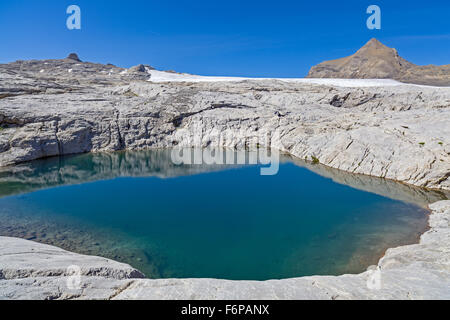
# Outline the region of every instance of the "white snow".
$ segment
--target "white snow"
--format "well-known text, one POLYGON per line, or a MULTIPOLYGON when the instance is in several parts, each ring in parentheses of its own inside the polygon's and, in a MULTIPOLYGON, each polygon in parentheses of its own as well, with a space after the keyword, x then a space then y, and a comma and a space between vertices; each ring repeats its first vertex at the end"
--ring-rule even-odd
POLYGON ((405 84, 394 80, 384 79, 333 79, 329 78, 325 79, 299 78, 258 78, 236 77, 201 76, 197 75, 173 73, 154 70, 146 70, 152 76, 148 81, 155 82, 233 82, 249 80, 276 80, 280 81, 301 83, 338 86, 343 87, 367 87, 390 86, 394 86, 407 85, 405 84))

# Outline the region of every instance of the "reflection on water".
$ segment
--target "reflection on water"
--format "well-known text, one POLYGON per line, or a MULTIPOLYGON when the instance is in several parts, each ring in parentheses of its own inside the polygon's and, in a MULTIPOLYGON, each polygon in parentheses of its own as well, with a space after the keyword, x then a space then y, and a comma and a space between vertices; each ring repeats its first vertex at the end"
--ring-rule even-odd
POLYGON ((368 266, 375 263, 387 248, 417 241, 418 235, 425 230, 427 223, 426 212, 422 208, 428 203, 447 198, 446 194, 412 187, 381 179, 349 174, 285 157, 278 175, 261 177, 257 166, 232 167, 228 166, 176 166, 170 160, 170 150, 90 154, 40 160, 0 171, 0 235, 21 237, 54 245, 80 253, 104 256, 128 263, 141 270, 149 277, 206 277, 260 280, 318 274, 336 274, 361 272, 368 266))

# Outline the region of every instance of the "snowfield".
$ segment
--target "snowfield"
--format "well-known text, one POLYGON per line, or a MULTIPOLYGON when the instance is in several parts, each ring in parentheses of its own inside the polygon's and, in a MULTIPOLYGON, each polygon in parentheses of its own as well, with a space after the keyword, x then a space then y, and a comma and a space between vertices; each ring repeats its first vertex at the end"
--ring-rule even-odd
POLYGON ((334 79, 330 78, 326 79, 296 78, 258 78, 236 77, 201 76, 197 75, 185 74, 160 71, 147 69, 147 72, 152 76, 148 81, 155 82, 230 82, 236 82, 250 80, 275 80, 288 82, 307 83, 322 85, 326 85, 344 87, 370 87, 395 86, 408 85, 397 81, 388 79, 334 79))

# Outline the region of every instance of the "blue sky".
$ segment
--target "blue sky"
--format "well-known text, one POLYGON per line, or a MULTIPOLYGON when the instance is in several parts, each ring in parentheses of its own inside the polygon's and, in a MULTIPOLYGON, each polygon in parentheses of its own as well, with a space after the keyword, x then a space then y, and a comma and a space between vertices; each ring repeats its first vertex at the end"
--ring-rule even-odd
POLYGON ((387 0, 334 0, 297 1, 193 0, 128 1, 62 0, 1 0, 0 5, 0 28, 1 32, 0 63, 24 59, 64 58, 69 52, 77 52, 82 60, 95 62, 112 63, 126 68, 140 63, 149 64, 159 69, 207 75, 221 75, 267 77, 301 77, 306 75, 311 66, 320 62, 352 54, 372 37, 376 37, 386 45, 397 48, 403 57, 417 64, 450 64, 450 1, 416 0, 405 1, 387 0), (66 8, 72 4, 78 5, 82 12, 82 29, 70 31, 66 28, 66 8), (366 8, 372 4, 380 6, 382 13, 382 30, 368 30, 366 26, 366 8))

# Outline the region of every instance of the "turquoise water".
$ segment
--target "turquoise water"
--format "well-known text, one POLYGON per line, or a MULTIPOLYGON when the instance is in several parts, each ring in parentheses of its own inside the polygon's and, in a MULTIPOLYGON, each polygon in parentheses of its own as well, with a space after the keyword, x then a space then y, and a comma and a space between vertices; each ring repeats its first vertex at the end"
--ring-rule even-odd
POLYGON ((338 184, 288 160, 280 165, 279 174, 274 176, 260 176, 259 166, 227 167, 178 167, 170 164, 166 153, 148 152, 84 155, 34 162, 13 173, 0 174, 0 209, 0 235, 17 236, 55 245, 77 252, 101 255, 128 263, 154 278, 213 278, 259 280, 286 278, 317 274, 330 275, 361 272, 376 262, 387 248, 417 241, 418 235, 425 230, 427 223, 426 211, 419 206, 391 199, 338 184))

